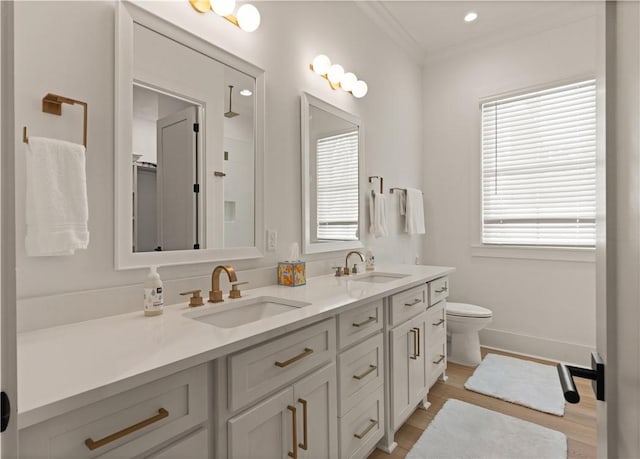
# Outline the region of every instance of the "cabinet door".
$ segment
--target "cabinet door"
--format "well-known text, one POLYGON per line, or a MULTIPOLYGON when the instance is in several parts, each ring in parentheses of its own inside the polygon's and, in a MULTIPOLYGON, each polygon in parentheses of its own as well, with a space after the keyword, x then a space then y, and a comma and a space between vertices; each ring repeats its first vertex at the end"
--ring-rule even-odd
POLYGON ((335 364, 331 364, 305 378, 294 385, 294 399, 297 410, 297 422, 298 458, 324 458, 329 459, 337 457, 338 452, 337 433, 337 404, 336 373, 335 364))
POLYGON ((424 339, 426 312, 423 312, 417 317, 404 323, 390 331, 391 380, 392 407, 392 426, 396 431, 413 411, 426 392, 426 376, 424 339))
POLYGON ((293 405, 293 389, 290 387, 247 410, 228 421, 228 432, 229 436, 228 453, 228 458, 287 458, 289 453, 294 451, 292 443, 292 432, 293 428, 292 419, 297 409, 293 405))
POLYGON ((410 373, 409 380, 409 390, 412 407, 422 400, 428 389, 428 377, 427 373, 428 369, 426 362, 427 356, 425 343, 427 330, 426 325, 427 313, 423 313, 411 321, 411 328, 409 332, 411 340, 416 340, 414 344, 416 349, 417 358, 413 359, 410 356, 409 369, 410 373))

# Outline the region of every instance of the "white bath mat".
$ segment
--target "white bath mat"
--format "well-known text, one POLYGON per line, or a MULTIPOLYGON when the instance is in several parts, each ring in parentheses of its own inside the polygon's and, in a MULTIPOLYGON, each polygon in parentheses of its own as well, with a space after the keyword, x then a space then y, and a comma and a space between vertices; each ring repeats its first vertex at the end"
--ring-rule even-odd
POLYGON ((488 354, 466 382, 464 388, 531 408, 540 411, 560 416, 564 416, 565 402, 556 367, 520 359, 494 354, 488 354))
POLYGON ((407 455, 407 459, 446 458, 501 458, 567 459, 567 438, 563 433, 454 399, 449 399, 444 405, 407 455))

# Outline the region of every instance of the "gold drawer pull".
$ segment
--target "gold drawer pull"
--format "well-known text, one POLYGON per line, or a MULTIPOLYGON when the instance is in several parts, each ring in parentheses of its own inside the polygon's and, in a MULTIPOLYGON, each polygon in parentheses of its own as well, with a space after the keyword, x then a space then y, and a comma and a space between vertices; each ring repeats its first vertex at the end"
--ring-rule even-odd
POLYGON ((375 419, 370 419, 370 423, 368 427, 363 431, 360 433, 355 433, 354 436, 355 438, 360 439, 364 438, 374 427, 378 425, 378 421, 374 420, 375 419))
POLYGON ((287 408, 292 414, 292 440, 293 450, 292 452, 288 452, 288 456, 294 459, 298 459, 298 455, 297 426, 297 411, 294 406, 288 405, 287 408))
POLYGON ((363 373, 359 375, 353 375, 353 378, 357 380, 361 380, 377 369, 377 366, 373 365, 369 365, 369 369, 367 370, 363 373))
POLYGON ((446 285, 440 289, 436 289, 435 292, 436 293, 442 293, 447 291, 448 289, 446 285))
POLYGON ((377 322, 377 317, 368 317, 368 319, 362 322, 358 323, 353 323, 352 326, 355 327, 362 327, 368 325, 372 323, 377 322))
POLYGON ((115 433, 96 441, 89 438, 85 440, 85 445, 92 451, 114 441, 144 428, 169 416, 169 412, 163 408, 159 408, 157 414, 149 418, 115 433))
POLYGON ((413 328, 409 330, 411 334, 412 332, 413 338, 413 355, 408 357, 410 357, 410 359, 417 360, 418 354, 418 350, 417 333, 416 328, 413 328))
POLYGON ((409 303, 404 303, 404 306, 409 307, 413 306, 422 302, 422 300, 420 299, 414 299, 413 302, 409 303))
POLYGON ((307 411, 308 403, 306 399, 298 398, 298 402, 302 404, 303 410, 303 442, 298 444, 301 449, 306 450, 308 449, 308 415, 307 411))
POLYGON ((445 321, 445 319, 441 319, 436 323, 432 323, 433 326, 438 326, 442 325, 445 321))
POLYGON ((440 358, 436 361, 432 361, 433 364, 438 364, 442 362, 445 358, 445 356, 444 355, 440 355, 440 358))
POLYGON ((291 364, 296 362, 310 355, 314 352, 313 349, 307 348, 305 348, 303 352, 298 355, 293 357, 290 359, 283 362, 277 361, 276 360, 275 365, 281 368, 288 366, 291 364))

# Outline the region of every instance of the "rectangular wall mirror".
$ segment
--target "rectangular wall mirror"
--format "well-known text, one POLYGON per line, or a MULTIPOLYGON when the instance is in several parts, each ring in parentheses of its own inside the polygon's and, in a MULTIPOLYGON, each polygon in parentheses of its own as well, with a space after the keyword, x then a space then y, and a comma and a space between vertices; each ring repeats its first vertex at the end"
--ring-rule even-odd
POLYGON ((363 163, 363 126, 359 118, 304 92, 301 97, 302 176, 303 196, 303 246, 305 254, 359 248, 363 246, 360 240, 362 229, 362 211, 361 194, 363 163))
POLYGON ((264 100, 264 73, 259 69, 133 4, 121 3, 118 8, 117 43, 117 114, 116 191, 117 195, 116 264, 118 268, 134 268, 154 264, 163 265, 262 257, 262 152, 264 100))

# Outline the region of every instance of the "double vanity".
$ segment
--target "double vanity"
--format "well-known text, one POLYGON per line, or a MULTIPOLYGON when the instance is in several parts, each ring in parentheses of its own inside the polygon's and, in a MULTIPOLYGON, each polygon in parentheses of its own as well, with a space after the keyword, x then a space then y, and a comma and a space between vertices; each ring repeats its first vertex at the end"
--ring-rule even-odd
POLYGON ((192 309, 186 304, 168 306, 162 316, 146 317, 138 312, 24 333, 19 336, 19 430, 21 455, 26 458, 144 457, 165 458, 327 457, 365 458, 376 446, 389 452, 395 447, 393 435, 417 407, 423 405, 429 389, 446 370, 446 326, 444 306, 448 295, 448 275, 453 268, 389 264, 374 272, 340 277, 329 275, 311 278, 301 287, 268 286, 241 292, 243 297, 192 309))

